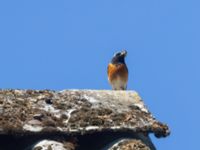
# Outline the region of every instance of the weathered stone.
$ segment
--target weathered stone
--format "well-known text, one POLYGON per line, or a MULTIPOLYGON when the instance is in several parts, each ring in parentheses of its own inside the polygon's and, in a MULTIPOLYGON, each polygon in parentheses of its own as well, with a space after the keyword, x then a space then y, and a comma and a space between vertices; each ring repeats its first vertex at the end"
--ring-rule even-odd
POLYGON ((33 146, 32 150, 75 150, 75 147, 73 143, 67 142, 59 142, 51 140, 43 140, 37 143, 37 144, 33 146))
POLYGON ((132 139, 124 139, 122 140, 121 140, 115 144, 110 148, 107 150, 152 150, 140 140, 132 139))
MULTIPOLYGON (((101 91, 93 90, 67 90, 63 91, 37 90, 0 90, 0 135, 4 136, 5 135, 13 137, 20 135, 21 141, 28 136, 31 140, 34 136, 34 140, 28 142, 31 143, 49 137, 54 138, 55 136, 60 138, 64 136, 65 140, 76 137, 79 140, 90 139, 90 135, 95 136, 99 133, 103 135, 111 134, 115 137, 114 133, 117 133, 117 137, 121 137, 122 133, 126 133, 135 135, 142 133, 147 135, 150 133, 154 133, 158 137, 164 137, 170 134, 167 125, 161 123, 155 119, 145 106, 143 102, 137 93, 133 91, 115 91, 99 90, 101 91)), ((136 137, 136 140, 141 138, 136 137)))

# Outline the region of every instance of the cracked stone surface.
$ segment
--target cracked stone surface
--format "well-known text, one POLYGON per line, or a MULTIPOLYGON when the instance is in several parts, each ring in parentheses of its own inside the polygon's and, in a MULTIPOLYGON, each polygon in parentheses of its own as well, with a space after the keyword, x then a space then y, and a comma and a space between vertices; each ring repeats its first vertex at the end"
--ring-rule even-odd
POLYGON ((21 135, 25 136, 30 135, 40 135, 65 134, 69 136, 75 136, 110 131, 117 132, 146 133, 144 134, 154 133, 156 137, 166 137, 170 133, 167 125, 156 120, 146 107, 137 92, 133 91, 121 91, 99 90, 65 90, 61 91, 43 90, 0 90, 0 135, 21 135))
POLYGON ((108 129, 113 130, 129 130, 135 132, 141 131, 144 132, 152 132, 159 136, 167 136, 169 133, 168 126, 157 121, 155 119, 147 109, 138 94, 133 91, 106 91, 84 90, 67 90, 58 92, 46 90, 41 91, 31 90, 1 90, 0 93, 0 134, 9 132, 21 132, 25 133, 29 131, 32 132, 58 131, 70 133, 81 133, 83 134, 91 131, 99 131, 108 129))

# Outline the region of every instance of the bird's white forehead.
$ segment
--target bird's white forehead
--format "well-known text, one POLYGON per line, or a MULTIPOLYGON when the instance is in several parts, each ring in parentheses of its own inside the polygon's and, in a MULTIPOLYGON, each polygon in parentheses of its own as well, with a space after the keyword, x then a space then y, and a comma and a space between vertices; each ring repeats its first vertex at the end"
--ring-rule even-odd
POLYGON ((119 52, 114 53, 114 56, 116 56, 122 53, 120 52, 122 51, 117 51, 119 52))
POLYGON ((127 54, 127 51, 125 50, 121 50, 123 51, 119 51, 115 53, 114 52, 114 56, 121 55, 122 53, 127 54))

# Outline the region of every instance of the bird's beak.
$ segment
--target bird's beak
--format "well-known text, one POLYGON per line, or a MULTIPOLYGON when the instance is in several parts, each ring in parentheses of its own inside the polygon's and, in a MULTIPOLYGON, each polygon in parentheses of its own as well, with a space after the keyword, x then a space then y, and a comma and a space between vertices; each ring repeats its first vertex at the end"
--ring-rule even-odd
POLYGON ((127 55, 127 51, 126 50, 122 50, 124 51, 121 51, 121 55, 125 57, 127 55))

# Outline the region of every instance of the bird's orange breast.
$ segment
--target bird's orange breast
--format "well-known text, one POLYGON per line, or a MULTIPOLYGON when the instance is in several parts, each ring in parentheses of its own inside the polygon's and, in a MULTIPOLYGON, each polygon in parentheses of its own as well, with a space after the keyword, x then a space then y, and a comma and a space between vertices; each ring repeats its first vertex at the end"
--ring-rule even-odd
POLYGON ((125 64, 114 64, 110 63, 108 66, 107 72, 108 76, 108 80, 111 82, 116 79, 119 78, 125 82, 127 82, 128 78, 128 70, 125 64))

